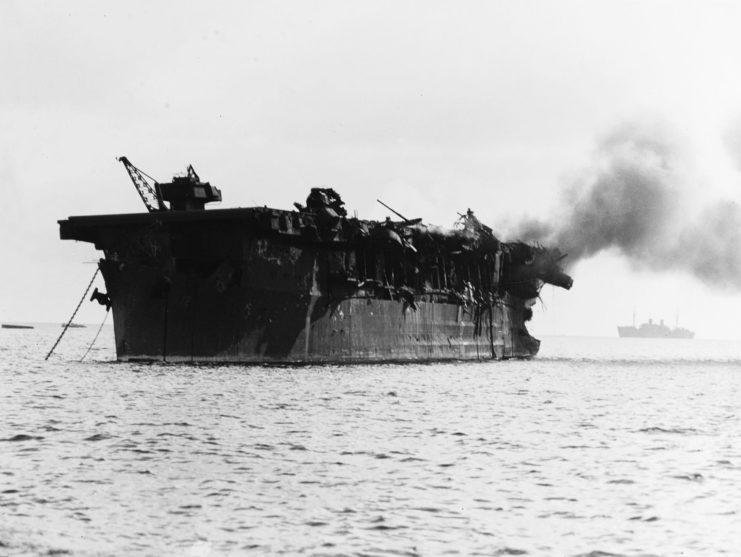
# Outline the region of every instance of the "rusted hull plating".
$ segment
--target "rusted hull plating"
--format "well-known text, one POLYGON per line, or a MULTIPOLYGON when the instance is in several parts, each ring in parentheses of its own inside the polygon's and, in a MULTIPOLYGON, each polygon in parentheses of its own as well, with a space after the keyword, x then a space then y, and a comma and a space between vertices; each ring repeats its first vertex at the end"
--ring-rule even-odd
POLYGON ((248 283, 224 286, 216 281, 201 279, 191 273, 175 274, 163 285, 161 271, 154 267, 120 264, 103 260, 100 264, 112 299, 117 356, 120 361, 144 360, 177 362, 266 363, 292 362, 301 363, 436 360, 475 360, 531 357, 537 353, 540 342, 528 335, 524 326, 522 301, 514 299, 483 305, 467 305, 430 300, 418 300, 413 306, 401 300, 385 299, 363 294, 338 298, 320 292, 316 286, 304 292, 282 290, 248 283))

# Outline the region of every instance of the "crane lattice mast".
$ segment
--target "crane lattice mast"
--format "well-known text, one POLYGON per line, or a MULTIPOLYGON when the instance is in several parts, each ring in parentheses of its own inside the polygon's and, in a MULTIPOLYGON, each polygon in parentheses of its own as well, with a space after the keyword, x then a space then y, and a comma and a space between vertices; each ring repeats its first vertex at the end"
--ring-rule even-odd
POLYGON ((122 156, 117 159, 123 163, 133 183, 149 212, 167 211, 168 209, 164 203, 162 196, 159 190, 159 184, 151 177, 133 165, 126 156, 122 156))

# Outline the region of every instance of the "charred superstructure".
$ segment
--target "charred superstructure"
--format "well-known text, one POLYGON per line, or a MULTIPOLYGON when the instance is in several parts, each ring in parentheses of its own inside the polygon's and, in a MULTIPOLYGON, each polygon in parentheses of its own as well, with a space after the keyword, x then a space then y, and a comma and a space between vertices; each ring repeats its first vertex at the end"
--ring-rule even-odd
POLYGON ((109 292, 98 296, 113 309, 117 359, 201 362, 342 362, 529 357, 538 352, 539 341, 528 334, 526 325, 544 282, 570 289, 572 281, 559 267, 563 255, 556 249, 501 241, 468 210, 455 230, 444 230, 401 217, 383 222, 349 218, 339 195, 329 188, 313 188, 304 205, 296 204, 296 211, 261 208, 204 210, 204 203, 222 199, 219 190, 201 182, 194 170, 168 184, 147 183, 142 173, 122 157, 149 213, 74 217, 59 222, 61 238, 90 242, 105 253, 99 264, 109 292))

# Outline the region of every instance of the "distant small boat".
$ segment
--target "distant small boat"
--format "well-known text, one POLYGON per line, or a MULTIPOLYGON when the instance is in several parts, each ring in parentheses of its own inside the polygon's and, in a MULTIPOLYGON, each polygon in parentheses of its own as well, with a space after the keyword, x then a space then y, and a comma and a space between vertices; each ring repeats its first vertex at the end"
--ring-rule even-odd
MULTIPOLYGON (((82 324, 73 323, 69 325, 69 328, 86 328, 86 325, 82 324)), ((62 323, 61 326, 62 327, 66 327, 67 325, 66 323, 62 323)))
POLYGON ((34 329, 34 326, 27 325, 7 324, 4 323, 0 326, 5 329, 34 329))

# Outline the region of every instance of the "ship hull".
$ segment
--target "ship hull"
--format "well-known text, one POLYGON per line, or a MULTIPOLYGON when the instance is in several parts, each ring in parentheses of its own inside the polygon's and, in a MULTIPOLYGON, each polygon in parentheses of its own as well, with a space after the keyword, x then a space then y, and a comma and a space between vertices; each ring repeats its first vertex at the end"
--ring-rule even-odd
POLYGON ((653 338, 694 339, 694 332, 686 329, 669 329, 668 327, 658 326, 646 327, 645 325, 640 328, 632 326, 617 326, 619 338, 653 338))
POLYGON ((498 241, 490 239, 489 248, 463 249, 470 238, 416 231, 421 253, 404 247, 378 223, 374 233, 358 232, 370 223, 322 221, 319 216, 261 208, 241 209, 75 217, 60 222, 62 238, 90 242, 105 253, 99 264, 108 290, 99 300, 112 308, 117 358, 122 361, 138 360, 204 363, 331 363, 528 358, 537 354, 540 342, 528 334, 525 323, 531 316, 540 280, 523 278, 522 269, 512 262, 519 254, 507 252, 506 261, 516 272, 501 268, 506 257, 498 241))
POLYGON ((120 361, 157 361, 203 363, 343 363, 440 360, 475 360, 531 357, 537 353, 540 342, 527 334, 523 320, 524 304, 518 299, 503 299, 487 304, 457 304, 435 300, 433 296, 410 303, 402 300, 382 299, 375 295, 332 296, 310 289, 305 292, 249 284, 218 287, 214 281, 201 279, 191 274, 174 274, 164 289, 157 268, 128 266, 121 269, 115 263, 103 261, 101 265, 108 291, 111 295, 117 356, 120 361))

